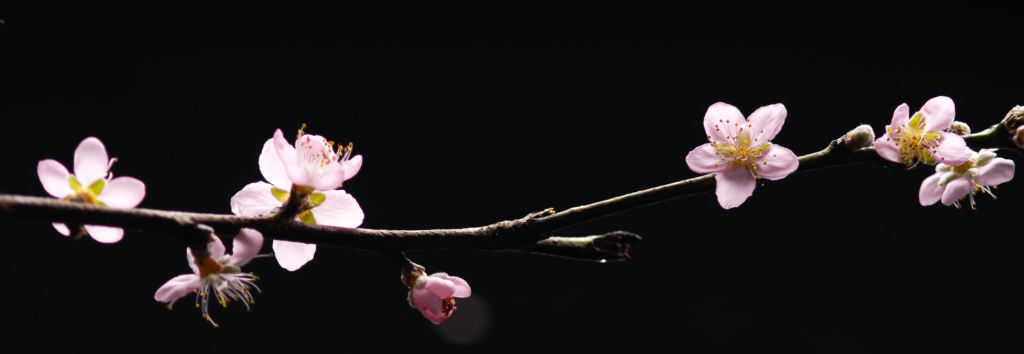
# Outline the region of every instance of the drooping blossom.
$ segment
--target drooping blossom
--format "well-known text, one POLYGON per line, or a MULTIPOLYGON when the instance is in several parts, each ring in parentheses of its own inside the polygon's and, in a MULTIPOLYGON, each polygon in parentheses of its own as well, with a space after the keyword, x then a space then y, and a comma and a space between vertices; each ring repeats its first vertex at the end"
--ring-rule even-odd
POLYGON ((421 276, 415 280, 413 287, 409 291, 408 299, 411 306, 420 310, 424 317, 436 324, 440 324, 445 320, 455 314, 457 305, 454 298, 466 298, 471 296, 471 289, 466 281, 461 278, 439 272, 428 276, 421 276))
MULTIPOLYGON (((320 136, 304 134, 301 130, 296 145, 297 149, 287 145, 279 128, 273 138, 265 143, 259 160, 260 169, 265 179, 271 183, 262 182, 250 183, 230 199, 232 211, 235 215, 260 216, 269 214, 289 199, 293 184, 300 185, 291 176, 290 170, 307 171, 309 176, 330 176, 331 181, 341 176, 337 181, 316 187, 309 193, 306 205, 309 209, 298 214, 296 219, 305 223, 342 227, 358 227, 365 216, 354 197, 341 190, 335 190, 342 182, 354 176, 360 169, 362 158, 359 154, 351 158, 351 145, 338 151, 345 150, 341 158, 333 150, 333 144, 320 136), (279 158, 281 156, 294 156, 291 160, 279 158), (321 160, 315 160, 318 155, 321 160)), ((273 245, 275 256, 281 266, 294 272, 315 257, 316 245, 288 241, 274 240, 273 245)), ((314 183, 322 183, 323 179, 313 179, 314 183)))
POLYGON ((799 164, 797 157, 791 150, 771 143, 784 124, 787 112, 783 104, 775 104, 759 108, 746 119, 736 107, 720 102, 710 106, 704 118, 704 128, 710 143, 699 146, 687 155, 686 162, 690 169, 698 173, 716 173, 716 195, 721 206, 725 209, 735 208, 743 203, 753 192, 757 179, 764 178, 771 180, 782 179, 797 169, 799 164))
POLYGON ((882 157, 890 161, 909 165, 916 161, 931 165, 939 163, 955 166, 962 164, 972 157, 972 153, 961 136, 945 131, 955 119, 955 105, 949 97, 939 96, 928 100, 922 108, 911 117, 909 113, 909 106, 905 103, 898 106, 894 112, 891 124, 886 126, 886 133, 875 141, 874 145, 878 154, 882 157))
MULTIPOLYGON (((135 208, 145 196, 145 185, 137 179, 130 177, 112 178, 110 168, 117 159, 109 159, 104 146, 100 140, 94 137, 90 137, 83 140, 76 149, 74 155, 74 174, 70 174, 64 165, 52 159, 43 160, 38 163, 37 172, 44 189, 52 196, 63 200, 122 209, 135 208)), ((84 231, 100 243, 116 243, 123 237, 123 228, 94 225, 84 225, 84 231)), ((72 232, 68 226, 62 223, 53 223, 54 227, 64 236, 70 236, 72 232)))
POLYGON ((203 317, 216 327, 218 326, 209 315, 209 302, 212 294, 214 301, 225 307, 232 301, 240 301, 249 309, 254 300, 250 290, 254 288, 261 293, 260 289, 253 283, 260 278, 252 274, 242 272, 240 268, 255 258, 263 243, 263 235, 254 229, 243 228, 234 238, 232 254, 225 254, 225 246, 218 237, 212 235, 212 240, 208 243, 209 257, 201 259, 194 258, 191 249, 187 249, 186 258, 194 273, 180 275, 171 279, 158 289, 154 296, 156 300, 167 304, 169 310, 178 299, 192 293, 196 293, 196 307, 202 310, 203 317))
POLYGON ((980 153, 972 152, 972 156, 963 164, 955 166, 939 163, 936 167, 936 173, 924 180, 919 192, 919 201, 924 206, 931 205, 941 200, 945 206, 956 205, 957 209, 961 207, 959 201, 965 197, 969 197, 971 209, 976 209, 973 195, 978 192, 990 194, 994 200, 996 197, 992 192, 996 185, 1010 181, 1013 177, 1015 169, 1015 163, 1011 160, 996 157, 995 149, 983 149, 980 153))

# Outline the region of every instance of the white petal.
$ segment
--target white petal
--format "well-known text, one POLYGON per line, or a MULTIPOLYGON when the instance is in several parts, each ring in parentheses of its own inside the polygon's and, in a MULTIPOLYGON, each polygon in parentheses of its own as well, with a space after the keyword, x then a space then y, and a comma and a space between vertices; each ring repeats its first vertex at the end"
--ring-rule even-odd
POLYGON ((77 148, 74 155, 74 167, 75 175, 79 181, 84 186, 88 186, 97 180, 105 177, 108 171, 109 161, 107 153, 104 146, 100 140, 94 137, 89 137, 82 141, 77 148))
POLYGON ((238 192, 231 198, 230 203, 232 213, 236 215, 249 216, 262 216, 267 215, 275 209, 282 206, 282 202, 275 198, 272 192, 273 185, 263 182, 251 183, 238 192))
POLYGON ((330 226, 347 227, 358 227, 362 222, 364 218, 364 214, 360 207, 354 198, 342 190, 322 191, 325 195, 325 200, 321 205, 314 208, 311 211, 317 224, 330 226))
POLYGON ((290 271, 295 271, 313 259, 316 251, 316 244, 306 244, 302 243, 278 240, 274 240, 273 243, 274 256, 282 267, 290 271))
POLYGON ((115 243, 121 240, 124 233, 122 228, 96 225, 85 225, 84 227, 87 232, 92 238, 101 243, 115 243))
POLYGON ((114 208, 128 209, 133 208, 140 204, 146 194, 145 185, 137 179, 130 177, 118 177, 107 182, 98 198, 102 202, 108 206, 114 208))
POLYGON ((47 193, 56 198, 63 198, 71 195, 75 192, 71 188, 69 180, 70 174, 64 166, 55 160, 49 159, 40 161, 37 167, 37 173, 42 184, 47 193))
POLYGON ((285 190, 291 190, 291 181, 288 177, 285 167, 278 156, 274 144, 274 139, 268 139, 265 143, 259 158, 259 164, 260 170, 264 178, 273 185, 285 190))
POLYGON ((257 230, 246 228, 242 228, 238 234, 234 237, 232 253, 229 263, 240 267, 245 265, 253 259, 259 252, 264 241, 262 234, 257 230))

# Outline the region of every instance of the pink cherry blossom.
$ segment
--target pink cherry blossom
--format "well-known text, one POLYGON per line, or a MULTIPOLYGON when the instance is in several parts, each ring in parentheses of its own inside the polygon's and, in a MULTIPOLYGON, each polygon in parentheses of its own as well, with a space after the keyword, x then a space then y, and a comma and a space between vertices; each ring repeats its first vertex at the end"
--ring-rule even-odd
MULTIPOLYGON (((259 182, 248 184, 231 199, 232 212, 237 215, 254 216, 268 215, 288 200, 294 180, 289 178, 288 165, 279 158, 281 131, 277 130, 275 137, 265 143, 259 159, 260 169, 265 179, 271 183, 259 182)), ((301 213, 295 219, 299 221, 322 225, 342 227, 357 227, 363 222, 364 213, 354 198, 343 190, 332 189, 315 191, 309 195, 307 205, 312 208, 301 213)), ((288 241, 274 240, 273 245, 275 256, 281 266, 291 271, 297 270, 314 258, 317 245, 288 241)), ((363 158, 358 155, 348 159, 351 149, 347 147, 344 157, 339 159, 333 165, 340 165, 328 174, 341 173, 344 181, 358 173, 363 158)), ((308 150, 305 146, 323 143, 323 137, 308 135, 300 135, 301 144, 296 144, 308 150)), ((329 143, 321 146, 323 156, 328 156, 328 161, 336 158, 330 150, 329 143)))
POLYGON ((996 157, 995 149, 985 149, 978 153, 972 151, 972 155, 964 164, 953 166, 939 163, 936 167, 936 173, 923 181, 919 194, 919 201, 924 206, 931 205, 941 200, 945 206, 954 205, 960 208, 959 200, 969 195, 971 209, 976 209, 973 195, 978 192, 987 193, 995 199, 996 197, 992 192, 996 185, 1010 181, 1013 177, 1015 169, 1015 163, 1011 160, 996 157))
MULTIPOLYGON (((55 160, 49 159, 40 161, 37 167, 37 172, 44 189, 53 197, 69 201, 122 209, 135 208, 145 196, 145 185, 137 179, 130 177, 120 177, 111 179, 113 175, 109 171, 116 159, 109 159, 104 146, 100 140, 94 137, 90 137, 83 140, 76 149, 74 155, 74 174, 70 174, 64 166, 55 160)), ((97 241, 103 243, 116 243, 124 236, 122 228, 94 225, 84 225, 85 231, 97 241)), ((53 223, 54 227, 64 236, 71 236, 71 230, 64 223, 53 223)))
POLYGON ((896 163, 909 164, 917 161, 929 164, 942 163, 953 166, 962 164, 972 157, 972 152, 967 146, 963 138, 956 134, 943 131, 955 120, 955 105, 949 97, 939 96, 928 100, 922 108, 911 117, 909 113, 909 106, 905 103, 898 106, 894 112, 891 124, 886 126, 886 133, 874 142, 875 149, 881 157, 896 163))
POLYGON ((716 195, 721 206, 725 209, 737 208, 752 194, 757 180, 763 177, 772 180, 782 179, 797 169, 799 164, 797 157, 791 150, 771 143, 784 124, 787 113, 784 104, 775 104, 759 108, 746 119, 736 107, 720 102, 710 106, 704 118, 704 128, 710 143, 699 146, 687 155, 686 162, 690 169, 698 173, 716 173, 716 195))
POLYGON ((218 237, 214 236, 208 245, 210 257, 198 260, 193 257, 191 249, 187 249, 186 256, 189 266, 193 269, 193 274, 185 274, 172 278, 157 290, 154 298, 160 302, 167 303, 168 310, 179 299, 191 293, 196 293, 196 307, 201 308, 204 318, 216 327, 218 326, 209 315, 209 304, 210 294, 214 295, 214 300, 225 307, 229 301, 241 301, 249 310, 254 301, 249 289, 254 288, 259 292, 259 288, 253 283, 260 278, 248 273, 243 273, 240 268, 256 257, 263 243, 263 235, 254 229, 243 228, 233 239, 233 254, 225 254, 225 246, 218 237))
POLYGON ((361 155, 351 156, 352 144, 341 146, 336 151, 333 142, 326 140, 323 136, 306 134, 301 129, 294 145, 289 145, 280 129, 277 129, 271 140, 272 150, 264 149, 264 153, 260 159, 261 170, 268 181, 276 186, 286 189, 290 189, 293 183, 302 186, 307 186, 320 191, 333 190, 341 186, 342 182, 351 178, 358 172, 361 166, 362 160, 361 155))
POLYGON ((410 290, 408 298, 411 306, 420 310, 424 317, 436 324, 440 324, 445 320, 455 314, 457 306, 453 298, 466 298, 471 296, 471 289, 466 281, 458 277, 450 276, 445 273, 436 273, 431 275, 417 278, 414 285, 410 290))

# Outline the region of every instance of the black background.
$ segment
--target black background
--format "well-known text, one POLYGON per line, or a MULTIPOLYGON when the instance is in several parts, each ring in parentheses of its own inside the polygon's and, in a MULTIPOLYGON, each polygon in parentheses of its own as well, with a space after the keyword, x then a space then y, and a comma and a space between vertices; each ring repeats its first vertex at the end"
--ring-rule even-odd
MULTIPOLYGON (((70 167, 75 146, 87 136, 98 136, 116 158, 115 176, 134 176, 148 185, 142 208, 229 213, 229 198, 248 183, 262 180, 257 161, 262 144, 279 127, 289 134, 306 122, 307 132, 354 144, 366 160, 360 175, 344 184, 367 214, 362 227, 397 229, 456 228, 488 224, 547 208, 564 209, 696 176, 683 162, 687 152, 706 141, 700 120, 710 103, 726 101, 748 114, 763 105, 784 102, 790 115, 775 142, 801 155, 813 152, 860 123, 870 123, 880 134, 896 106, 906 101, 914 111, 932 96, 948 95, 956 102, 957 117, 979 131, 1022 102, 1020 29, 965 25, 973 17, 953 11, 938 16, 878 9, 876 17, 839 22, 828 14, 782 18, 762 12, 751 19, 733 17, 729 12, 556 9, 482 9, 299 7, 154 7, 0 8, 0 103, 2 167, 0 192, 45 196, 34 170, 39 160, 53 158, 70 167)), ((917 190, 931 168, 898 171, 855 165, 795 175, 759 187, 739 209, 723 211, 712 193, 659 204, 563 230, 566 237, 627 229, 644 237, 627 263, 597 264, 516 253, 422 250, 408 255, 431 271, 445 271, 469 280, 475 295, 460 301, 459 315, 436 327, 407 304, 397 269, 368 252, 321 246, 315 260, 291 274, 271 260, 257 260, 246 268, 261 276, 264 290, 251 314, 237 306, 211 309, 221 328, 215 330, 187 305, 168 311, 151 296, 169 277, 188 272, 182 243, 159 235, 130 231, 114 246, 63 238, 46 222, 3 219, 2 337, 35 345, 134 350, 177 347, 251 349, 288 348, 292 351, 400 351, 457 348, 465 333, 484 332, 467 352, 530 350, 861 353, 866 352, 1019 352, 1022 348, 1020 207, 1024 194, 1017 180, 1000 187, 998 202, 981 196, 978 211, 918 205, 917 190)), ((993 10, 986 23, 999 23, 1005 14, 993 10)))

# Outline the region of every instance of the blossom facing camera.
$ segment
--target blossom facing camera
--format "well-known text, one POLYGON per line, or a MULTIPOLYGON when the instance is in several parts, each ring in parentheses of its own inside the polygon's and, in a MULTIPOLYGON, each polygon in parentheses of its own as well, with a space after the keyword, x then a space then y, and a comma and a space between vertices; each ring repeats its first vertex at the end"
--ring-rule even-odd
POLYGON ((721 206, 725 209, 737 208, 752 194, 757 180, 763 177, 772 180, 782 179, 796 170, 799 164, 797 157, 791 150, 771 143, 784 124, 787 113, 785 106, 781 104, 775 104, 759 108, 746 119, 736 107, 720 102, 710 106, 704 118, 704 127, 709 143, 699 146, 687 155, 686 162, 690 169, 698 173, 716 173, 716 195, 721 206))
MULTIPOLYGON (((295 146, 300 148, 288 147, 279 128, 273 138, 266 141, 259 158, 260 171, 268 182, 258 182, 249 184, 231 198, 231 208, 234 215, 261 216, 268 215, 288 201, 291 196, 293 184, 299 186, 307 186, 310 181, 330 184, 315 186, 308 193, 305 209, 296 216, 296 220, 306 223, 340 227, 357 227, 363 222, 364 214, 354 197, 342 190, 335 190, 342 182, 354 176, 361 167, 362 158, 359 154, 350 158, 352 150, 351 145, 333 151, 333 142, 326 141, 323 137, 305 134, 301 129, 295 146), (304 170, 311 176, 318 178, 329 176, 325 179, 298 180, 290 178, 294 174, 302 175, 304 170), (290 160, 280 156, 292 156, 290 160), (341 176, 337 183, 332 181, 341 176)), ((281 266, 290 271, 296 271, 314 258, 317 245, 297 242, 274 240, 273 245, 275 256, 281 266)))
POLYGON ((933 165, 939 163, 955 166, 962 164, 971 158, 972 152, 967 146, 963 138, 958 134, 945 131, 955 119, 955 105, 950 97, 938 96, 927 101, 922 108, 911 117, 909 113, 909 106, 905 103, 898 106, 894 112, 891 124, 886 126, 886 133, 874 142, 878 155, 890 161, 908 165, 917 162, 933 165))
MULTIPOLYGON (((130 177, 112 178, 111 167, 117 159, 109 159, 104 146, 100 140, 94 137, 90 137, 83 140, 76 149, 74 155, 74 174, 70 174, 64 166, 55 160, 49 159, 40 161, 37 167, 38 176, 46 192, 56 198, 67 201, 125 209, 133 208, 140 204, 146 193, 144 184, 137 179, 130 177)), ((103 243, 115 243, 122 239, 124 233, 122 228, 94 225, 83 225, 84 231, 97 241, 103 243)), ((54 227, 64 236, 72 236, 71 228, 62 223, 53 223, 54 227)), ((76 231, 76 237, 82 235, 76 231)))
POLYGON ((215 327, 219 327, 209 314, 209 302, 212 294, 213 300, 225 307, 232 301, 242 302, 251 311, 250 305, 255 303, 250 290, 255 288, 259 294, 263 292, 253 283, 260 278, 250 273, 243 273, 240 269, 254 258, 263 256, 256 256, 263 244, 263 235, 254 229, 243 228, 234 238, 232 254, 225 254, 224 244, 214 235, 208 245, 209 256, 201 259, 194 258, 191 249, 187 249, 186 256, 193 273, 180 275, 171 279, 157 290, 154 297, 156 301, 166 303, 168 309, 172 309, 173 304, 179 299, 191 293, 196 293, 196 307, 201 309, 203 317, 215 327))
POLYGON ((995 153, 996 149, 985 149, 978 153, 972 152, 972 158, 957 167, 939 163, 936 167, 936 173, 923 181, 919 194, 919 200, 922 206, 931 205, 941 200, 945 206, 954 205, 960 209, 960 201, 967 197, 970 198, 971 209, 976 210, 974 195, 979 192, 991 195, 993 199, 997 199, 992 191, 996 185, 1010 181, 1013 177, 1015 170, 1015 165, 1012 160, 997 158, 995 153))
POLYGON ((415 281, 408 294, 408 299, 411 306, 420 310, 423 316, 435 324, 440 324, 455 314, 457 306, 454 298, 466 298, 471 296, 471 289, 467 282, 461 278, 452 276, 445 273, 437 273, 427 276, 419 276, 415 281))

